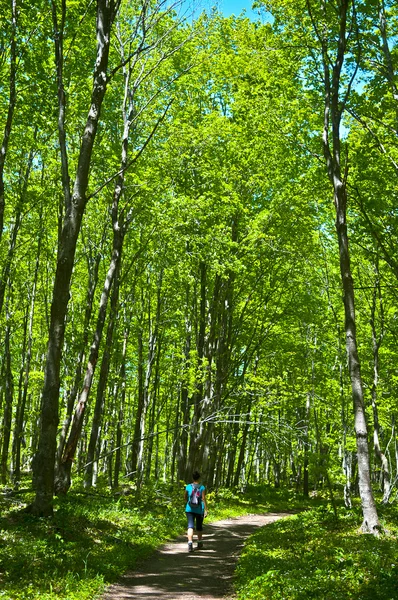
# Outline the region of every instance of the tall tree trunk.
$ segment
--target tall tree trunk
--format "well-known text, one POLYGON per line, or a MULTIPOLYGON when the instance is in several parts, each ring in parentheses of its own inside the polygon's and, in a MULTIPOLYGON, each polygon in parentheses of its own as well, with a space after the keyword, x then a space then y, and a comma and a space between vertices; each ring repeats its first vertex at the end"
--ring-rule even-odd
POLYGON ((247 403, 246 414, 247 415, 246 420, 244 424, 240 444, 240 448, 236 467, 234 477, 233 484, 236 488, 239 484, 245 459, 245 454, 247 446, 247 438, 249 433, 250 425, 250 417, 252 400, 250 396, 247 403))
MULTIPOLYGON (((341 96, 342 72, 347 46, 347 19, 352 0, 343 0, 339 5, 339 36, 334 60, 330 52, 328 33, 313 25, 322 49, 324 84, 324 123, 322 140, 328 175, 333 188, 335 212, 336 217, 335 224, 338 240, 340 269, 343 292, 347 357, 352 390, 358 463, 359 486, 363 515, 363 530, 376 535, 381 530, 371 484, 368 438, 360 363, 357 344, 354 287, 351 269, 346 216, 347 210, 347 168, 343 176, 341 166, 341 139, 340 130, 341 120, 350 88, 341 96)), ((314 24, 310 0, 306 0, 309 12, 314 24)), ((357 63, 349 86, 351 86, 359 65, 357 63)), ((355 13, 351 16, 355 20, 355 13)))
POLYGON ((10 335, 11 333, 11 321, 7 306, 6 310, 7 314, 7 323, 5 336, 4 349, 5 373, 5 399, 3 423, 1 455, 1 480, 3 484, 6 484, 8 479, 8 454, 11 434, 12 414, 13 392, 13 377, 11 363, 10 335))
MULTIPOLYGON (((76 407, 70 432, 56 476, 55 488, 56 494, 62 494, 67 493, 71 483, 71 468, 75 455, 83 424, 84 417, 97 363, 100 345, 102 340, 102 335, 106 317, 108 302, 114 280, 120 266, 123 237, 117 224, 116 232, 114 239, 112 258, 107 273, 101 296, 97 319, 96 327, 89 357, 82 390, 76 407)), ((116 285, 116 295, 118 291, 118 287, 116 285)))
POLYGON ((68 396, 66 410, 66 415, 62 427, 58 442, 56 466, 56 479, 57 479, 62 457, 64 450, 66 441, 73 415, 73 410, 82 380, 83 365, 86 357, 86 352, 89 335, 89 327, 92 315, 94 296, 98 281, 98 274, 101 257, 101 253, 98 253, 93 262, 93 266, 88 260, 89 282, 86 297, 86 304, 83 329, 83 333, 79 355, 77 361, 76 371, 73 384, 68 396))
POLYGON ((129 328, 126 323, 124 331, 123 342, 123 346, 120 369, 119 378, 121 390, 118 415, 116 437, 116 448, 115 457, 114 474, 113 487, 117 488, 119 484, 119 478, 121 467, 121 447, 123 435, 123 424, 125 411, 126 391, 126 364, 127 344, 129 332, 129 328))
POLYGON ((383 494, 383 502, 385 505, 389 501, 391 490, 390 472, 388 460, 386 456, 381 449, 380 442, 380 429, 378 411, 378 402, 377 397, 379 374, 379 350, 384 337, 384 312, 379 279, 378 266, 376 261, 376 280, 373 292, 370 323, 372 333, 373 375, 373 379, 371 391, 373 419, 373 430, 374 450, 381 464, 382 470, 383 494), (377 295, 379 298, 381 326, 379 335, 377 335, 376 326, 376 311, 377 295))
MULTIPOLYGON (((185 341, 183 351, 183 360, 180 394, 180 400, 179 404, 181 413, 180 422, 181 427, 179 431, 178 458, 177 475, 178 481, 183 481, 186 475, 188 444, 188 431, 190 416, 190 407, 188 385, 189 387, 189 372, 191 364, 190 358, 192 331, 191 333, 192 326, 188 313, 185 317, 185 341)), ((186 295, 186 306, 189 307, 189 289, 187 286, 186 295)))
POLYGON ((382 47, 385 63, 385 67, 384 71, 390 88, 392 97, 395 105, 395 133, 398 134, 398 91, 396 81, 396 75, 394 67, 394 62, 391 53, 388 40, 387 23, 387 16, 385 10, 385 4, 384 0, 379 1, 379 26, 382 42, 382 47))
POLYGON ((144 408, 144 403, 143 390, 144 386, 143 365, 143 343, 142 320, 139 324, 138 337, 137 378, 138 389, 137 400, 137 407, 135 415, 134 433, 131 448, 130 471, 129 477, 131 481, 137 478, 137 469, 138 459, 139 443, 141 431, 141 421, 144 408))
POLYGON ((39 270, 43 230, 41 229, 39 235, 32 288, 29 318, 27 348, 22 396, 17 411, 14 431, 13 448, 14 461, 13 478, 17 485, 21 478, 21 445, 23 433, 23 429, 28 392, 29 380, 32 355, 33 331, 33 326, 36 298, 36 293, 39 270))
POLYGON ((242 411, 242 398, 240 398, 239 403, 236 407, 235 411, 236 413, 233 417, 233 423, 230 429, 230 435, 228 440, 227 467, 227 472, 225 484, 226 488, 231 487, 235 470, 235 463, 237 451, 238 438, 239 432, 239 424, 240 414, 242 411))
MULTIPOLYGON (((151 476, 153 448, 155 429, 157 406, 157 402, 159 391, 160 360, 162 348, 161 340, 158 339, 156 354, 155 370, 153 380, 153 389, 152 400, 150 408, 150 420, 149 429, 150 433, 147 445, 146 467, 145 480, 149 481, 151 476)), ((178 452, 176 446, 174 448, 172 460, 174 465, 178 452)), ((176 431, 178 426, 179 409, 177 406, 176 415, 176 431)), ((174 472, 174 466, 172 467, 172 475, 174 472)), ((158 299, 158 304, 160 301, 160 296, 158 299)), ((158 330, 156 336, 159 337, 158 330)), ((175 435, 175 440, 178 438, 175 435)), ((159 326, 159 320, 158 322, 158 328, 159 326)))
MULTIPOLYGON (((72 197, 70 201, 68 190, 64 192, 65 212, 58 247, 57 263, 51 305, 51 313, 41 410, 40 428, 38 449, 33 462, 33 480, 36 493, 31 510, 36 516, 47 516, 53 513, 54 478, 56 451, 56 440, 59 418, 60 367, 71 278, 73 269, 77 242, 87 201, 86 195, 92 155, 102 105, 106 90, 111 29, 118 7, 118 0, 97 0, 97 14, 96 25, 97 49, 90 108, 82 138, 72 197)), ((61 145, 65 144, 60 132, 59 139, 61 145)), ((60 100, 59 112, 65 109, 60 100)), ((59 56, 56 45, 56 61, 59 56)), ((66 177, 63 170, 63 182, 66 177)))
POLYGON ((10 45, 10 58, 9 93, 7 117, 3 134, 3 138, 0 150, 0 242, 1 242, 4 226, 5 196, 5 192, 4 171, 12 125, 17 96, 16 91, 17 57, 17 43, 16 39, 17 29, 17 17, 18 13, 16 0, 11 0, 11 33, 9 45, 10 45))
POLYGON ((196 389, 193 395, 192 403, 193 405, 193 413, 190 432, 188 458, 186 463, 185 476, 186 482, 191 480, 193 470, 198 468, 200 439, 199 425, 202 409, 202 405, 204 390, 201 371, 203 367, 205 352, 206 318, 207 288, 207 268, 206 264, 203 260, 199 265, 200 288, 200 296, 198 322, 198 330, 196 344, 197 349, 198 365, 200 371, 199 380, 196 384, 196 389))
POLYGON ((158 331, 160 315, 160 309, 161 301, 160 299, 161 279, 158 285, 157 308, 155 322, 153 322, 150 312, 149 306, 149 329, 148 352, 143 389, 143 408, 140 421, 140 429, 138 446, 137 477, 140 484, 142 484, 145 465, 145 455, 144 451, 146 442, 145 440, 146 418, 151 399, 151 385, 153 366, 156 355, 156 349, 158 341, 158 331))
POLYGON ((87 464, 85 472, 85 487, 90 488, 92 484, 93 468, 94 458, 99 436, 99 432, 102 419, 110 365, 112 352, 113 340, 118 309, 119 291, 119 278, 120 262, 115 273, 115 279, 111 299, 110 313, 107 330, 106 339, 101 362, 100 373, 97 389, 90 437, 87 455, 87 464))
POLYGON ((346 344, 353 399, 355 419, 355 427, 358 461, 359 488, 363 513, 363 530, 375 534, 379 533, 380 525, 371 485, 369 452, 361 370, 357 344, 354 290, 350 261, 346 216, 346 182, 342 180, 338 162, 331 170, 334 187, 334 196, 336 211, 336 229, 338 238, 340 262, 340 268, 344 297, 346 344))
POLYGON ((34 157, 33 149, 30 150, 25 173, 20 173, 20 179, 23 182, 20 196, 17 203, 10 241, 8 251, 3 268, 2 276, 0 280, 0 315, 2 311, 6 287, 8 282, 13 261, 16 245, 18 233, 22 222, 22 210, 26 201, 27 189, 34 157))
POLYGON ((17 489, 19 480, 15 480, 15 452, 17 441, 17 425, 19 421, 19 415, 21 408, 23 394, 24 380, 24 376, 26 368, 28 337, 29 307, 29 298, 28 298, 23 321, 23 338, 21 352, 21 363, 19 372, 18 385, 17 405, 16 408, 14 422, 14 432, 12 448, 12 459, 11 468, 12 478, 15 486, 17 489))
POLYGON ((304 453, 303 476, 303 492, 304 496, 309 497, 309 459, 308 455, 309 445, 309 424, 311 405, 311 393, 307 393, 305 411, 305 415, 304 438, 303 442, 304 446, 304 453))

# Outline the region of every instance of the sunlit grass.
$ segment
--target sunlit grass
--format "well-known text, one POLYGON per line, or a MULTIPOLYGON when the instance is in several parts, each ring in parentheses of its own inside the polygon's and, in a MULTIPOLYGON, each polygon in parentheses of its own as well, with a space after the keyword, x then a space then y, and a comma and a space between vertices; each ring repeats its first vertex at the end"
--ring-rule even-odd
MULTIPOLYGON (((72 491, 64 498, 55 499, 55 516, 50 519, 37 519, 22 511, 23 505, 17 506, 3 496, 0 527, 0 598, 12 600, 45 600, 49 599, 82 600, 94 598, 104 587, 106 583, 113 581, 128 568, 133 567, 137 560, 146 557, 164 540, 181 532, 185 523, 183 512, 177 508, 177 493, 165 495, 165 489, 149 488, 139 496, 132 493, 112 495, 103 490, 88 495, 82 491, 72 491)), ((23 498, 25 504, 30 500, 29 495, 23 498)))
MULTIPOLYGON (((129 568, 133 568, 137 561, 149 556, 163 541, 173 538, 185 531, 186 524, 183 498, 184 484, 176 484, 155 484, 146 487, 139 493, 131 487, 112 494, 104 485, 88 494, 76 484, 66 497, 55 499, 55 513, 52 519, 37 519, 22 511, 33 498, 32 493, 0 494, 0 600, 90 600, 100 593, 106 584, 114 581, 129 568)), ((252 489, 247 495, 234 490, 222 490, 208 493, 209 516, 208 522, 249 513, 259 513, 274 509, 277 502, 294 507, 293 496, 284 495, 284 499, 269 490, 264 494, 252 489)))
MULTIPOLYGON (((22 510, 33 498, 32 493, 0 494, 0 600, 92 600, 101 593, 106 585, 117 580, 125 571, 134 567, 138 561, 148 556, 163 542, 184 532, 186 525, 183 495, 184 487, 182 483, 149 485, 139 492, 129 485, 118 492, 111 492, 101 484, 89 494, 76 484, 66 497, 55 499, 54 518, 36 519, 22 510)), ((230 488, 208 493, 209 522, 247 514, 304 509, 324 501, 304 499, 290 491, 276 491, 266 486, 249 488, 245 493, 230 488)), ((273 547, 272 560, 282 560, 284 549, 273 547)), ((308 540, 309 545, 317 542, 308 540)))
POLYGON ((359 510, 340 509, 337 523, 330 508, 323 506, 268 525, 250 538, 241 556, 237 572, 238 600, 306 600, 312 598, 326 600, 396 600, 398 596, 398 570, 397 523, 398 511, 395 505, 382 510, 383 522, 389 533, 378 538, 360 533, 361 515, 359 510))

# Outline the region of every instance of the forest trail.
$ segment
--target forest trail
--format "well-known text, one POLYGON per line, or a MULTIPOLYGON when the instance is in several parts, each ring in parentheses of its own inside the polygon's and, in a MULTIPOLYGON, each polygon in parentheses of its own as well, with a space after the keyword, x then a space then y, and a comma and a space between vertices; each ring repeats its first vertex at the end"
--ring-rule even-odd
POLYGON ((246 515, 241 517, 228 519, 205 525, 203 538, 204 548, 196 550, 188 554, 186 537, 182 536, 164 545, 159 549, 135 571, 126 573, 119 582, 108 588, 101 600, 218 600, 233 594, 233 577, 238 557, 247 537, 254 533, 258 527, 264 526, 288 515, 288 513, 270 513, 262 515, 246 515))

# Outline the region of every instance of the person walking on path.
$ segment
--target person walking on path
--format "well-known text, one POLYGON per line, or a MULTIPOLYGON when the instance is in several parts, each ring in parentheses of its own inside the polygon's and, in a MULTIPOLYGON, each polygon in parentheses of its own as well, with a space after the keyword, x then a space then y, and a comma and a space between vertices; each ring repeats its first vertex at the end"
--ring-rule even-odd
POLYGON ((185 489, 185 509, 188 525, 187 533, 188 541, 188 551, 193 553, 193 533, 196 528, 198 542, 197 543, 197 548, 199 549, 203 548, 202 534, 203 530, 203 521, 207 514, 207 501, 206 497, 205 486, 201 485, 200 480, 201 475, 197 470, 193 474, 193 482, 187 485, 185 489))

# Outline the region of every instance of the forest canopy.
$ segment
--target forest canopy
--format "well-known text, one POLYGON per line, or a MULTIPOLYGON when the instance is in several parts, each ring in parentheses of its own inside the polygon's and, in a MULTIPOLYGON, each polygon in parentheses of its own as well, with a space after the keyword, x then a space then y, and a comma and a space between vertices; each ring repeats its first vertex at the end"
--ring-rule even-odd
POLYGON ((53 494, 66 494, 74 477, 90 488, 102 477, 112 489, 131 482, 138 487, 154 479, 178 482, 200 467, 209 488, 263 482, 296 488, 306 495, 317 489, 341 492, 348 507, 359 493, 364 513, 364 529, 375 533, 379 528, 374 495, 387 502, 394 498, 398 476, 397 413, 397 325, 398 321, 397 200, 398 151, 397 8, 391 1, 272 0, 255 4, 268 18, 225 17, 215 10, 193 17, 183 3, 160 0, 58 0, 29 2, 0 0, 0 199, 1 483, 18 487, 24 475, 32 476, 35 491, 34 514, 51 514, 53 494))

